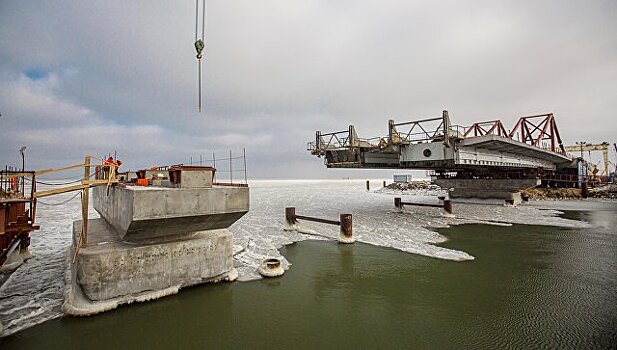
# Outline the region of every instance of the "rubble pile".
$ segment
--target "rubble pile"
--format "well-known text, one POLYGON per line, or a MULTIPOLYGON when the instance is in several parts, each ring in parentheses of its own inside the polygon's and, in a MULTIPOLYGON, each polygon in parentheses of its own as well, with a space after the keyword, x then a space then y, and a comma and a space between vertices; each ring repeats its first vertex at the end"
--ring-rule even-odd
POLYGON ((532 188, 519 191, 522 197, 526 196, 531 200, 551 200, 572 199, 576 199, 581 198, 581 193, 580 189, 576 188, 532 188))
POLYGON ((617 199, 617 184, 607 184, 605 185, 596 187, 589 190, 589 197, 595 198, 616 199, 617 199))
POLYGON ((388 184, 385 188, 393 190, 405 191, 410 190, 438 190, 442 189, 438 186, 433 184, 429 181, 415 181, 411 182, 396 182, 388 184))

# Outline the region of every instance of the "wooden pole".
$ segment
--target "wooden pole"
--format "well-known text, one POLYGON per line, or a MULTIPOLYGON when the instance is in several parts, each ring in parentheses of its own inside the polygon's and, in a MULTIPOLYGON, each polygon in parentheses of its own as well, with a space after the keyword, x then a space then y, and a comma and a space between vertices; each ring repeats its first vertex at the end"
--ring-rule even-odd
MULTIPOLYGON (((83 195, 82 198, 82 225, 83 237, 81 242, 81 246, 84 247, 87 245, 88 225, 88 216, 89 194, 89 186, 85 186, 82 190, 83 195)), ((85 157, 84 178, 84 185, 89 183, 91 157, 89 155, 85 157)), ((112 176, 111 171, 115 170, 110 167, 110 176, 112 176)))

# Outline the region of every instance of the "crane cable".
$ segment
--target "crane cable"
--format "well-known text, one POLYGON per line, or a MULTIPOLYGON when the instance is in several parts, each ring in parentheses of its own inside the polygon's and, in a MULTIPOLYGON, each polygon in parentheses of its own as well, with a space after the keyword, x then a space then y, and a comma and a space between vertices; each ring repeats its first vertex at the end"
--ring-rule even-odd
POLYGON ((198 61, 198 104, 197 111, 201 113, 202 107, 202 62, 203 52, 205 49, 205 44, 204 40, 205 36, 206 16, 206 7, 207 5, 206 0, 201 0, 201 8, 202 12, 201 21, 201 37, 198 36, 199 34, 200 17, 199 14, 200 0, 196 0, 195 21, 195 41, 194 45, 197 53, 196 57, 198 61))

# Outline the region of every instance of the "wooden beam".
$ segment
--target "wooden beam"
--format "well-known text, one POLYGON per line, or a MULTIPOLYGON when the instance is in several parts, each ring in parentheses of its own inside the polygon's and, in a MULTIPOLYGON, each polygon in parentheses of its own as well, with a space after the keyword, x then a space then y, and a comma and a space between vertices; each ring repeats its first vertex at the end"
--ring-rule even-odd
POLYGON ((40 198, 58 194, 70 192, 78 190, 82 190, 84 188, 88 187, 88 185, 84 185, 80 184, 80 185, 67 186, 67 187, 53 189, 51 190, 38 191, 34 193, 34 198, 40 198))
POLYGON ((91 158, 88 154, 85 158, 84 177, 82 182, 85 186, 83 190, 82 201, 82 230, 83 236, 81 241, 81 247, 85 247, 87 245, 88 235, 88 217, 89 195, 89 187, 90 168, 91 158))
POLYGON ((35 173, 36 175, 40 175, 49 173, 61 171, 74 169, 78 168, 83 167, 86 165, 84 164, 78 164, 80 165, 76 165, 62 168, 52 169, 48 169, 37 171, 35 173))
MULTIPOLYGON (((82 181, 82 184, 53 189, 49 190, 39 191, 34 192, 34 198, 39 198, 46 197, 52 195, 70 192, 87 188, 99 186, 106 185, 111 182, 107 180, 91 180, 89 181, 82 181)), ((118 180, 112 180, 111 183, 118 183, 118 180)))

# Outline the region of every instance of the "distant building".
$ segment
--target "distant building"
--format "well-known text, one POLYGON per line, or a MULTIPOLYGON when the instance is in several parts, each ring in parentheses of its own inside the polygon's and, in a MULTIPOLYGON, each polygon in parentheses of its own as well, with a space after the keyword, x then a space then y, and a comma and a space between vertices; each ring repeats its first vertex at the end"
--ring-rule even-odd
POLYGON ((408 174, 410 175, 393 175, 393 181, 396 183, 402 183, 411 182, 412 180, 412 175, 408 174))

